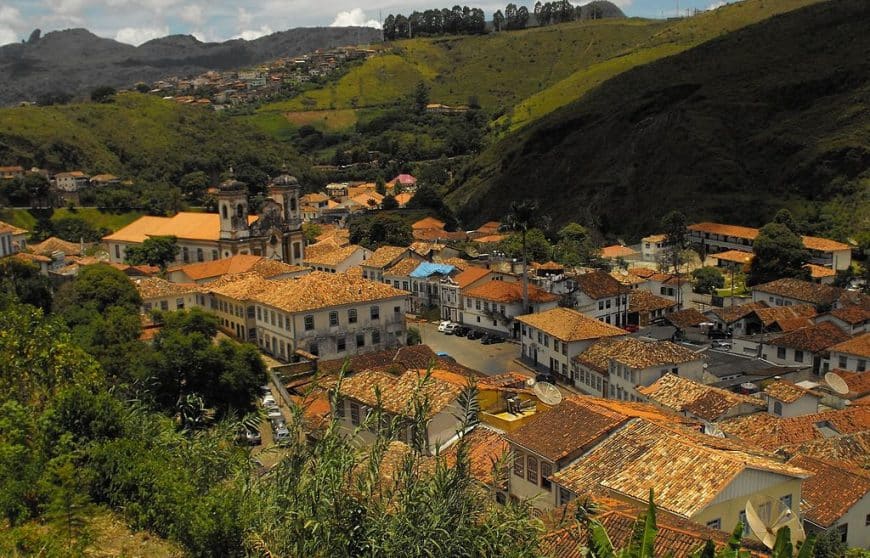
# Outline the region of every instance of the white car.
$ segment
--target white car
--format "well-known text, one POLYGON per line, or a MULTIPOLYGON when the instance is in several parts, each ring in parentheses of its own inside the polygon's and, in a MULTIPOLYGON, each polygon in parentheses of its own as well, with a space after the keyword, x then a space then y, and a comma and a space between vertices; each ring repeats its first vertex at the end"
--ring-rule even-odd
POLYGON ((453 323, 449 321, 441 321, 437 327, 437 331, 441 332, 445 332, 447 327, 451 325, 453 323))
POLYGON ((732 348, 732 342, 725 340, 715 340, 711 342, 711 348, 730 351, 732 348))
POLYGON ((267 407, 270 406, 275 405, 276 402, 273 395, 269 394, 263 397, 261 401, 262 405, 267 407))
POLYGON ((283 415, 281 411, 277 407, 270 409, 267 413, 267 417, 270 419, 274 419, 279 418, 283 419, 283 415))

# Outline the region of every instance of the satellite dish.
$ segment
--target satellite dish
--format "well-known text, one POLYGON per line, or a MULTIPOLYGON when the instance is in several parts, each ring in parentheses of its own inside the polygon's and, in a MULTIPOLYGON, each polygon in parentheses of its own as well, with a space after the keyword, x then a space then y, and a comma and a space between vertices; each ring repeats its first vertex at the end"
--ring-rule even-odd
POLYGON ((777 532, 783 527, 789 527, 791 536, 791 543, 795 544, 805 539, 805 534, 799 516, 779 500, 764 496, 759 498, 747 500, 745 508, 746 519, 753 534, 769 549, 773 549, 777 536, 777 532))
POLYGON ((827 372, 824 377, 826 383, 835 393, 843 395, 848 394, 850 390, 846 382, 840 376, 833 372, 827 372))
POLYGON ((536 380, 534 378, 530 377, 525 381, 526 386, 529 388, 533 388, 535 385, 536 384, 536 380))
POLYGON ((536 382, 533 387, 533 390, 541 401, 549 405, 558 405, 562 400, 562 393, 553 385, 546 382, 536 382))

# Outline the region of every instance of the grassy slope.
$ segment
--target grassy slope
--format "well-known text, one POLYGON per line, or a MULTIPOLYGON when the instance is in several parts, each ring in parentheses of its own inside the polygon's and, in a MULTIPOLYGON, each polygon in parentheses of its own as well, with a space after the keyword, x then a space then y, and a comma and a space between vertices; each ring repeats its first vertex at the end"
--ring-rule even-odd
POLYGON ((574 103, 556 111, 485 150, 457 181, 459 186, 448 198, 469 226, 502 215, 512 200, 535 196, 556 224, 574 219, 598 226, 606 232, 635 236, 655 229, 660 216, 672 208, 684 210, 691 219, 715 219, 757 225, 770 218, 778 207, 788 206, 814 219, 813 208, 831 209, 831 231, 841 236, 867 225, 870 157, 870 122, 864 101, 870 93, 870 37, 862 27, 870 17, 870 7, 861 0, 840 0, 801 9, 734 32, 688 51, 621 74, 574 103))
POLYGON ((473 95, 488 110, 506 110, 530 95, 571 75, 581 63, 590 63, 611 57, 646 40, 666 27, 667 23, 642 20, 602 20, 591 22, 577 22, 537 29, 470 37, 421 38, 394 42, 392 52, 375 57, 352 69, 342 78, 320 89, 312 90, 292 99, 263 106, 251 120, 265 131, 281 135, 292 129, 299 118, 296 113, 306 112, 306 122, 333 131, 354 125, 355 119, 345 114, 360 107, 381 107, 394 104, 409 96, 421 80, 429 84, 431 101, 449 104, 466 104, 473 95))
POLYGON ((245 160, 253 154, 267 154, 278 161, 285 159, 299 165, 299 159, 285 146, 238 120, 225 118, 201 107, 183 106, 151 96, 130 93, 118 95, 112 104, 84 104, 44 107, 23 107, 0 109, 0 164, 44 165, 56 171, 74 164, 91 173, 107 172, 124 176, 144 177, 151 180, 171 180, 187 166, 207 170, 218 170, 234 160, 245 160))
MULTIPOLYGON (((77 208, 71 212, 68 208, 57 208, 52 212, 51 220, 55 221, 69 217, 75 217, 82 218, 97 229, 106 228, 113 231, 117 230, 127 225, 143 215, 143 213, 134 211, 118 213, 101 211, 95 208, 77 208)), ((36 227, 37 219, 31 211, 24 209, 7 209, 0 209, 0 220, 31 231, 36 227)))
POLYGON ((630 69, 689 49, 703 42, 772 16, 815 3, 821 0, 779 0, 775 2, 751 0, 733 4, 667 25, 640 44, 625 50, 618 55, 604 59, 577 59, 575 72, 553 85, 535 93, 517 104, 512 111, 498 120, 495 126, 504 125, 513 131, 579 98, 608 79, 630 69))

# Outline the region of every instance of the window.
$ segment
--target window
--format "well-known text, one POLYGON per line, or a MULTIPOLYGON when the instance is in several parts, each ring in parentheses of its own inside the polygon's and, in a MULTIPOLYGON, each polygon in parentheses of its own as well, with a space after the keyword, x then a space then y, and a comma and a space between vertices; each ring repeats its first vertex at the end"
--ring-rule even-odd
POLYGON ((543 336, 542 332, 538 331, 537 334, 537 340, 539 344, 542 344, 543 342, 543 336))
POLYGON ((863 372, 866 371, 866 360, 864 359, 858 359, 857 364, 856 370, 859 372, 863 372))
POLYGON ((603 300, 598 302, 598 308, 599 310, 603 310, 604 308, 604 302, 603 300))
POLYGON ((562 487, 559 487, 559 504, 560 506, 568 503, 575 498, 572 493, 568 490, 562 487))
POLYGON ((870 526, 870 514, 867 514, 865 518, 865 526, 870 526))
POLYGON ((254 319, 255 315, 255 307, 253 306, 248 306, 247 309, 247 318, 250 319, 254 319))
POLYGON ((482 309, 481 308, 481 301, 478 299, 476 299, 475 302, 475 308, 478 310, 482 309))
POLYGON ((839 356, 838 361, 838 367, 844 370, 847 366, 847 357, 843 356, 839 356))
POLYGON ((550 339, 548 335, 545 335, 544 338, 544 346, 548 348, 549 348, 549 341, 550 339))
POLYGON ((718 518, 707 522, 706 525, 708 528, 717 530, 721 530, 721 520, 722 519, 718 518))
POLYGON ((840 540, 843 544, 847 542, 848 534, 848 524, 842 524, 844 525, 839 525, 837 528, 837 532, 838 532, 840 536, 840 540))
POLYGON ((371 336, 372 340, 372 344, 376 344, 375 345, 380 343, 380 331, 378 330, 373 330, 371 336))
POLYGON ((804 352, 801 350, 795 350, 794 356, 794 360, 797 362, 803 362, 804 358, 804 352))
POLYGON ((121 258, 120 251, 120 245, 115 245, 115 256, 118 260, 119 259, 121 258))
POLYGON ((743 526, 743 530, 744 536, 751 535, 751 530, 747 520, 745 511, 741 510, 738 514, 738 520, 743 526))
POLYGON ((360 425, 360 407, 358 403, 351 401, 350 404, 350 411, 351 423, 354 425, 360 425))
POLYGON ((317 343, 311 343, 309 346, 309 352, 314 355, 319 355, 319 347, 317 343))
POLYGON ((151 311, 152 307, 152 304, 150 303, 144 303, 143 306, 146 313, 151 311))
POLYGON ((176 308, 179 310, 183 310, 185 306, 183 298, 177 298, 176 301, 176 308))
POLYGON ((346 349, 346 341, 345 337, 339 337, 336 342, 336 348, 337 352, 344 352, 346 349))
POLYGON ((293 243, 293 256, 295 260, 297 260, 301 259, 302 255, 301 254, 301 244, 297 242, 298 243, 293 243))
POLYGON ((168 301, 164 300, 160 302, 160 306, 161 310, 166 311, 168 311, 168 301))
POLYGON ((349 309, 348 312, 348 322, 351 323, 357 323, 357 310, 355 309, 349 309))
POLYGON ((276 318, 274 310, 270 310, 270 321, 271 325, 275 326, 276 324, 276 318))
POLYGON ((402 289, 406 291, 410 290, 409 289, 408 281, 403 281, 402 284, 402 289))
POLYGON ((356 334, 356 345, 359 349, 359 347, 363 347, 365 344, 365 338, 364 333, 360 332, 356 334))
POLYGON ((540 480, 541 487, 548 491, 551 491, 552 484, 549 478, 552 474, 552 467, 549 463, 542 461, 540 465, 541 465, 541 482, 540 480))
POLYGON ((338 312, 336 311, 332 311, 330 312, 329 313, 329 324, 331 327, 338 326, 339 324, 338 316, 338 312))
POLYGON ((783 496, 780 499, 780 503, 784 506, 788 508, 792 507, 792 494, 788 494, 783 496))
POLYGON ((524 476, 524 455, 521 453, 515 451, 514 454, 513 471, 516 476, 523 478, 524 476))
POLYGON ((277 317, 278 321, 278 328, 284 328, 283 315, 279 314, 278 315, 277 317))
POLYGON ((291 329, 291 318, 288 314, 288 316, 285 316, 285 329, 288 331, 292 330, 291 329))
POLYGON ((394 309, 394 313, 396 314, 400 314, 401 312, 401 307, 399 306, 395 306, 394 309))
POLYGON ((218 250, 212 250, 212 260, 218 260, 219 258, 218 250))
POLYGON ((611 303, 612 303, 611 299, 607 299, 606 302, 606 308, 611 308, 611 303))
POLYGON ((538 481, 538 466, 537 459, 530 455, 527 458, 527 480, 533 484, 537 485, 538 481))
POLYGON ((559 352, 559 341, 554 339, 553 343, 553 347, 554 351, 559 352))
POLYGON ((304 328, 307 332, 314 329, 314 319, 313 315, 306 315, 304 318, 304 328))
POLYGON ((183 247, 182 250, 182 256, 183 260, 185 263, 189 262, 189 251, 188 247, 183 247))
POLYGON ((780 359, 785 359, 786 355, 786 349, 783 347, 778 347, 777 350, 777 358, 780 359))
POLYGON ((778 401, 775 401, 773 406, 774 412, 775 415, 782 416, 782 403, 778 401))
POLYGON ((370 309, 370 316, 372 320, 379 320, 379 307, 377 306, 372 306, 370 309))

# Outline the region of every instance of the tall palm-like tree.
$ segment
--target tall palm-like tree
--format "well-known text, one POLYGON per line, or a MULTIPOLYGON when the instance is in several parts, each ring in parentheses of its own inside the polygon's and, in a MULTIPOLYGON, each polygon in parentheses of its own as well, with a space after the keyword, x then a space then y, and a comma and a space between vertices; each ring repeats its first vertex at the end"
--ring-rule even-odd
POLYGON ((535 200, 525 200, 512 202, 508 213, 505 217, 503 228, 510 231, 520 233, 522 241, 522 256, 523 274, 522 281, 523 313, 528 312, 529 301, 528 290, 526 236, 528 231, 533 227, 538 215, 538 206, 535 200))

